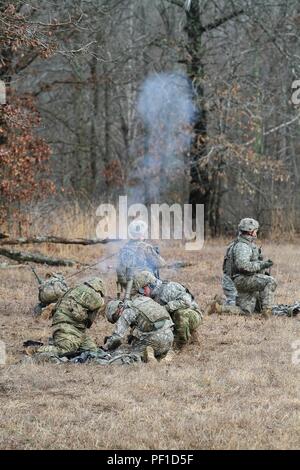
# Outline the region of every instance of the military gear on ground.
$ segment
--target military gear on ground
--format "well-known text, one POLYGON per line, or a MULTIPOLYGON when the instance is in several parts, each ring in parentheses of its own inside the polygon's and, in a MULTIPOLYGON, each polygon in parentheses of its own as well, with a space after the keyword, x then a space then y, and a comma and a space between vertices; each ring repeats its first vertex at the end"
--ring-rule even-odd
POLYGON ((31 357, 25 357, 23 360, 24 363, 28 363, 43 364, 49 362, 55 364, 66 364, 64 363, 78 364, 91 363, 99 365, 128 365, 141 362, 141 356, 138 354, 122 352, 114 351, 116 352, 109 353, 100 349, 93 351, 84 351, 80 353, 72 354, 68 354, 64 356, 59 356, 54 353, 40 353, 31 357))
MULTIPOLYGON (((300 302, 296 302, 291 305, 283 304, 279 304, 272 307, 272 309, 266 309, 261 311, 260 313, 267 318, 271 316, 283 316, 292 317, 298 315, 300 312, 300 302)), ((210 313, 224 314, 231 315, 248 315, 242 310, 238 306, 230 305, 225 305, 214 301, 208 305, 212 307, 210 313)))
POLYGON ((105 287, 101 278, 99 277, 94 277, 84 283, 91 287, 97 292, 101 293, 104 298, 106 294, 106 292, 105 287))
POLYGON ((128 233, 130 237, 134 239, 142 237, 143 238, 145 238, 148 228, 148 226, 146 222, 145 221, 136 219, 131 222, 128 227, 128 233))
POLYGON ((251 232, 259 229, 259 223, 255 219, 249 218, 245 218, 241 220, 238 226, 239 231, 244 232, 251 232))
POLYGON ((293 304, 289 305, 283 304, 275 305, 272 310, 272 315, 277 316, 285 316, 292 317, 298 315, 300 312, 300 302, 296 302, 293 304))
POLYGON ((57 302, 65 293, 68 289, 68 286, 62 274, 52 273, 48 278, 43 281, 39 287, 39 298, 41 305, 45 306, 51 303, 57 302))

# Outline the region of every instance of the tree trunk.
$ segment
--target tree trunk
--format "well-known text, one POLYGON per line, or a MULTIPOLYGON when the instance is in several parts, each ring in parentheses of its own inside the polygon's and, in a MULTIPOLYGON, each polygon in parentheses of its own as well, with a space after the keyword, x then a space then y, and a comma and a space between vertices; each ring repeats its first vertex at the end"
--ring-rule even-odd
POLYGON ((214 183, 209 177, 209 172, 207 165, 201 166, 201 159, 206 153, 207 123, 207 115, 205 107, 204 89, 203 88, 204 65, 201 59, 203 54, 202 47, 202 37, 204 30, 201 23, 200 14, 199 2, 192 2, 190 10, 186 14, 187 23, 186 28, 188 41, 186 47, 189 59, 187 67, 187 73, 193 84, 198 111, 197 119, 194 125, 194 140, 190 154, 190 179, 189 202, 193 207, 193 219, 195 219, 196 211, 196 204, 204 204, 205 226, 206 231, 211 227, 209 210, 211 205, 211 195, 214 183))

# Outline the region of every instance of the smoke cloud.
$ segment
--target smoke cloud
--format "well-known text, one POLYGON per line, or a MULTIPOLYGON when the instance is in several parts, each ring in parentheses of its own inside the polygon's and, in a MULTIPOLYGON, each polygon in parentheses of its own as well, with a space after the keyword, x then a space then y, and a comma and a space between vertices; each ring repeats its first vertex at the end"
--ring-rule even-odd
POLYGON ((192 84, 186 75, 182 73, 160 73, 148 77, 142 85, 137 104, 137 108, 144 125, 145 134, 138 166, 139 180, 136 189, 143 189, 134 197, 141 202, 151 203, 172 201, 172 192, 178 191, 178 184, 183 184, 185 177, 185 166, 184 161, 193 137, 193 126, 197 112, 193 101, 194 95, 192 84), (141 188, 141 179, 143 183, 143 188, 141 188))

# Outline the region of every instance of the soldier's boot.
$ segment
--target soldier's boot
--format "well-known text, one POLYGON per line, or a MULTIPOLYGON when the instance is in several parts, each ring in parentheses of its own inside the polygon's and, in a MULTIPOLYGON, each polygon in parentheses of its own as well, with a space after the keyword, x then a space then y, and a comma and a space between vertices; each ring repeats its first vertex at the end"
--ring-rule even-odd
POLYGON ((200 342, 199 334, 198 330, 194 330, 191 332, 190 343, 193 344, 199 344, 200 342))
POLYGON ((220 315, 242 315, 243 313, 241 309, 238 306, 234 305, 218 305, 216 314, 217 313, 220 315))
POLYGON ((205 310, 205 314, 208 315, 210 315, 214 313, 220 313, 219 311, 222 304, 222 299, 219 295, 215 295, 215 296, 212 301, 208 304, 205 310))
POLYGON ((157 363, 157 361, 155 357, 153 348, 151 346, 147 346, 144 352, 143 357, 144 362, 153 364, 156 363, 157 363))
POLYGON ((269 307, 264 307, 261 312, 261 314, 263 318, 268 319, 272 316, 272 309, 269 307))
POLYGON ((25 347, 23 352, 28 356, 31 356, 32 357, 38 350, 40 346, 36 345, 30 345, 25 347))
POLYGON ((160 363, 164 363, 167 364, 171 362, 172 362, 176 355, 174 351, 174 350, 170 349, 172 350, 169 350, 165 356, 160 360, 160 363))
POLYGON ((52 317, 54 312, 53 311, 55 305, 57 304, 53 303, 52 303, 47 306, 43 308, 40 314, 40 318, 41 318, 45 320, 50 320, 52 317))

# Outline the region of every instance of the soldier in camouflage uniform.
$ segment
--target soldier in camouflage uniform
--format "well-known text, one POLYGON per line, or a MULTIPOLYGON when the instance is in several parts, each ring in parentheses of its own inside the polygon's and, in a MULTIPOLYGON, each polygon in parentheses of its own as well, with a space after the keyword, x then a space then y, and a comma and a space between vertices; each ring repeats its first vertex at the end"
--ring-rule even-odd
POLYGON ((127 300, 125 303, 119 300, 109 302, 106 308, 106 316, 109 321, 116 324, 113 334, 107 338, 103 350, 113 350, 119 347, 124 339, 130 327, 132 329, 130 336, 130 349, 132 353, 141 355, 146 363, 152 359, 159 359, 164 357, 172 347, 174 337, 173 334, 173 323, 167 310, 149 298, 137 294, 132 300, 127 300))
POLYGON ((137 291, 145 295, 150 297, 160 304, 165 306, 170 314, 175 326, 175 342, 178 347, 180 347, 187 343, 195 333, 202 320, 202 313, 189 290, 177 282, 162 281, 155 278, 153 274, 144 271, 136 275, 134 279, 134 285, 137 291))
POLYGON ((134 275, 139 271, 147 270, 153 273, 158 277, 159 269, 165 265, 165 261, 159 254, 151 244, 145 242, 145 235, 148 228, 146 223, 141 220, 134 220, 129 224, 128 231, 131 239, 119 252, 117 264, 117 283, 122 289, 126 289, 128 281, 132 281, 134 275))
POLYGON ((36 353, 44 357, 61 356, 87 350, 92 351, 96 351, 97 347, 93 340, 91 339, 86 330, 91 327, 99 311, 104 305, 105 288, 101 279, 96 277, 76 287, 68 290, 58 302, 55 307, 52 320, 53 338, 53 345, 43 346, 37 348, 36 353))
POLYGON ((240 220, 238 237, 228 246, 224 260, 223 269, 224 275, 222 285, 227 300, 225 305, 214 305, 218 313, 251 314, 256 310, 266 316, 271 316, 274 303, 274 295, 277 285, 276 280, 265 271, 274 264, 271 260, 264 261, 261 251, 256 245, 257 233, 259 225, 256 220, 249 218, 240 220))

